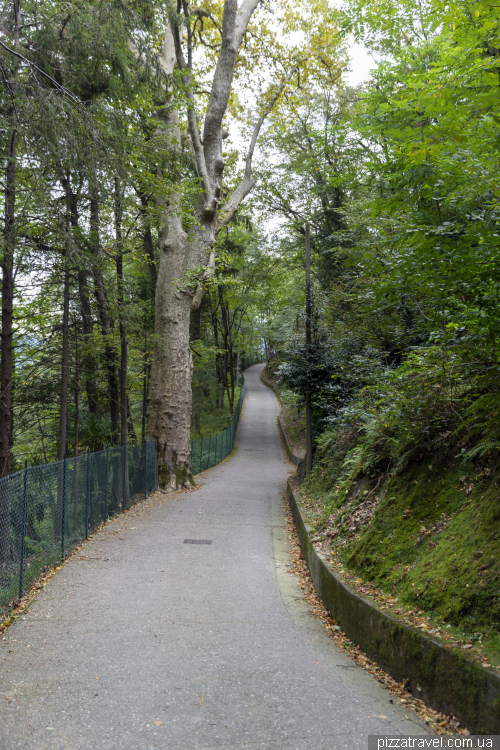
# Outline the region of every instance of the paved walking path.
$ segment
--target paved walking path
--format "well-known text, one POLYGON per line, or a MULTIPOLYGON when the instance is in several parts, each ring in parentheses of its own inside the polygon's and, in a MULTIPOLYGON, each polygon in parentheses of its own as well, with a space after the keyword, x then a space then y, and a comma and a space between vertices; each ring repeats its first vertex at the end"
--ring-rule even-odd
POLYGON ((201 489, 193 492, 154 497, 111 522, 56 574, 23 618, 15 623, 0 642, 0 748, 7 750, 207 750, 218 749, 333 750, 337 748, 367 748, 367 734, 427 734, 412 714, 409 721, 376 682, 339 651, 310 614, 294 578, 287 571, 287 537, 281 498, 290 464, 284 460, 276 429, 277 402, 273 393, 259 382, 260 364, 246 372, 247 392, 235 452, 229 460, 200 476, 201 489), (185 544, 184 539, 211 540, 211 544, 185 544))

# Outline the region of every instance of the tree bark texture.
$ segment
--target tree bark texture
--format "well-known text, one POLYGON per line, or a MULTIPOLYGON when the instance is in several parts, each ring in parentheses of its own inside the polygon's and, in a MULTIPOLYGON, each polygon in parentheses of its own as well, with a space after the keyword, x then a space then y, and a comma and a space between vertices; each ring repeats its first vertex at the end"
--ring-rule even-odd
MULTIPOLYGON (((176 65, 180 71, 187 100, 187 117, 189 137, 200 190, 193 221, 186 234, 183 229, 180 188, 166 196, 157 198, 157 214, 159 218, 159 264, 155 303, 155 347, 153 356, 148 411, 148 438, 157 440, 159 485, 162 490, 169 491, 194 485, 190 459, 190 437, 192 398, 192 362, 189 337, 191 311, 200 305, 215 267, 215 240, 217 232, 228 222, 255 183, 251 173, 251 163, 257 137, 264 120, 283 88, 284 82, 271 97, 269 107, 260 117, 254 130, 247 158, 244 178, 224 206, 220 206, 224 160, 222 150, 223 131, 222 122, 227 109, 238 51, 249 21, 260 0, 243 0, 238 8, 237 0, 225 0, 223 13, 221 45, 215 70, 203 128, 203 140, 198 127, 191 74, 191 25, 187 18, 187 62, 184 58, 180 28, 176 23, 166 30, 164 50, 158 59, 168 77, 176 65), (198 279, 193 278, 192 273, 198 273, 198 279)), ((181 139, 177 112, 173 99, 167 100, 158 111, 158 146, 169 154, 172 164, 181 154, 181 139)), ((183 2, 184 13, 189 16, 189 5, 183 2)))
MULTIPOLYGON (((155 308, 155 344, 153 352, 148 410, 148 439, 157 439, 159 485, 165 492, 193 484, 190 459, 191 390, 192 364, 189 336, 192 294, 181 288, 182 280, 190 267, 192 249, 188 247, 187 237, 182 227, 180 203, 181 197, 178 193, 169 196, 169 203, 161 205, 163 220, 159 230, 159 241, 160 257, 155 308)), ((172 109, 162 114, 166 136, 180 146, 180 134, 176 109, 172 109)))

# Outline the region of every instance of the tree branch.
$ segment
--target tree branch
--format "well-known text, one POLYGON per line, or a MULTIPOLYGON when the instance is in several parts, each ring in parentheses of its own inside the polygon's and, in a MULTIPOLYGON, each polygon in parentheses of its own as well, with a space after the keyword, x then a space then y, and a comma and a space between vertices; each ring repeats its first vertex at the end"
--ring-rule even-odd
POLYGON ((75 103, 79 106, 81 105, 81 101, 70 91, 59 83, 34 63, 23 55, 12 49, 6 45, 0 40, 0 46, 4 48, 8 52, 14 56, 24 61, 30 67, 38 72, 50 81, 54 85, 55 89, 60 91, 65 94, 75 103))
POLYGON ((239 10, 238 10, 235 27, 235 42, 238 48, 239 48, 241 41, 246 30, 250 19, 253 13, 256 9, 260 0, 244 0, 239 10))
POLYGON ((245 163, 245 170, 243 178, 225 204, 220 210, 216 227, 216 233, 226 225, 231 219, 241 203, 253 188, 255 184, 255 180, 252 175, 252 161, 255 148, 260 131, 262 126, 287 84, 300 67, 298 61, 282 80, 255 125, 250 143, 248 152, 245 163))

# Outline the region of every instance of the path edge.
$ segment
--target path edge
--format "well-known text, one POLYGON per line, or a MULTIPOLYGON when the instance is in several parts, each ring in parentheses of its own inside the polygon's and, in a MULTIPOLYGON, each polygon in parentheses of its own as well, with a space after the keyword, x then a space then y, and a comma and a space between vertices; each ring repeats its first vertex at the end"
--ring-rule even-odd
POLYGON ((288 480, 287 494, 290 507, 296 526, 302 550, 318 595, 326 608, 348 638, 362 649, 368 658, 374 661, 399 682, 406 682, 409 691, 434 709, 447 715, 452 714, 473 734, 500 734, 500 676, 476 663, 466 659, 462 653, 448 648, 395 619, 378 608, 366 597, 359 594, 349 587, 333 570, 325 558, 315 549, 292 487, 288 480))
MULTIPOLYGON (((294 465, 298 467, 300 462, 302 459, 294 453, 289 442, 285 427, 280 414, 278 416, 278 425, 283 438, 286 451, 289 459, 294 465)), ((263 370, 260 375, 260 379, 263 384, 274 392, 282 408, 284 407, 274 385, 263 378, 263 370)))

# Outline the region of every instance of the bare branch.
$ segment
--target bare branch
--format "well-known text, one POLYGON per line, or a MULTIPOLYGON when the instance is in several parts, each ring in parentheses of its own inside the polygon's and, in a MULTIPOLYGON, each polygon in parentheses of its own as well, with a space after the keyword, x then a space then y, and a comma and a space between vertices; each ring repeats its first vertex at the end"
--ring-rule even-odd
POLYGON ((35 70, 49 80, 54 86, 58 90, 68 96, 68 98, 78 105, 80 106, 81 104, 80 100, 70 91, 59 83, 34 63, 23 55, 7 46, 0 39, 0 46, 4 48, 8 52, 14 56, 24 61, 31 69, 35 70))
POLYGON ((226 225, 231 219, 241 203, 253 188, 255 184, 255 180, 252 175, 252 161, 255 148, 263 123, 270 113, 287 84, 298 70, 299 66, 299 62, 297 62, 282 80, 270 100, 268 104, 261 114, 254 128, 245 164, 245 170, 243 178, 223 207, 220 209, 216 229, 216 233, 226 225))

